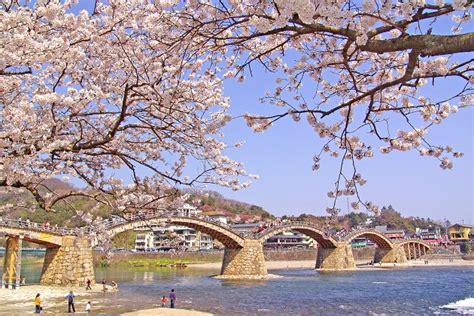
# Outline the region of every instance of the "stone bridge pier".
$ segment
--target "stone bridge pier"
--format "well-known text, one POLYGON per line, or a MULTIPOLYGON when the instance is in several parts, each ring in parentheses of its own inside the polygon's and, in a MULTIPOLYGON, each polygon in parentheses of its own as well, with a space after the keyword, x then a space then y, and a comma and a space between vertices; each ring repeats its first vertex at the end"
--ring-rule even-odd
POLYGON ((227 247, 225 248, 221 271, 219 278, 244 278, 249 279, 253 278, 257 279, 261 278, 265 278, 268 274, 265 262, 262 243, 259 240, 245 239, 242 247, 231 248, 227 247))
POLYGON ((377 247, 375 251, 374 259, 374 263, 406 263, 407 261, 407 257, 404 250, 403 246, 398 245, 394 243, 393 248, 387 248, 377 247))
POLYGON ((317 252, 316 269, 322 271, 334 271, 351 270, 355 269, 355 261, 354 259, 351 245, 344 242, 338 242, 335 247, 330 247, 326 248, 320 247, 317 252))
POLYGON ((85 237, 67 236, 57 236, 53 237, 43 234, 44 239, 40 239, 35 235, 21 234, 19 235, 7 235, 2 277, 2 287, 13 288, 19 288, 21 284, 21 259, 22 241, 26 240, 47 246, 40 281, 40 283, 46 285, 77 286, 85 286, 87 279, 91 280, 92 285, 95 281, 92 253, 92 249, 89 239, 85 237))
POLYGON ((64 236, 62 239, 62 245, 58 247, 51 247, 47 248, 44 261, 40 282, 41 284, 50 285, 54 285, 85 286, 88 278, 95 285, 95 279, 93 263, 92 250, 89 239, 85 237, 64 236))

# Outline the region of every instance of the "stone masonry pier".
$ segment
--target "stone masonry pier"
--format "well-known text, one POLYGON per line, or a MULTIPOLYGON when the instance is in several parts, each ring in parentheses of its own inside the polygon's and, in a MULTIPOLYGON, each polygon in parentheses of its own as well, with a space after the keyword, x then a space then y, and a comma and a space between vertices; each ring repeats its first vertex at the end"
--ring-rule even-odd
POLYGON ((92 248, 88 239, 84 237, 64 236, 61 247, 55 247, 47 248, 44 261, 40 282, 41 284, 52 285, 85 286, 88 279, 94 284, 95 280, 92 253, 92 248))
POLYGON ((2 220, 0 223, 0 233, 6 236, 6 246, 4 260, 1 286, 9 288, 17 288, 21 286, 21 253, 23 241, 35 243, 46 247, 46 252, 40 280, 40 284, 51 285, 74 286, 84 286, 88 278, 93 283, 95 283, 94 269, 92 258, 92 248, 88 237, 77 236, 73 235, 73 231, 60 228, 55 228, 25 221, 2 220))
POLYGON ((375 252, 374 259, 374 263, 393 263, 402 264, 407 262, 407 258, 404 251, 403 247, 396 245, 395 245, 390 249, 377 247, 375 252))
POLYGON ((317 252, 316 268, 317 270, 326 271, 355 270, 355 262, 352 251, 352 247, 348 244, 344 242, 336 243, 336 247, 332 248, 324 248, 320 247, 317 252))
POLYGON ((248 279, 259 278, 265 278, 268 274, 266 269, 265 260, 263 252, 263 244, 257 240, 246 239, 242 248, 225 248, 224 256, 222 265, 220 278, 231 278, 235 279, 242 278, 248 279))

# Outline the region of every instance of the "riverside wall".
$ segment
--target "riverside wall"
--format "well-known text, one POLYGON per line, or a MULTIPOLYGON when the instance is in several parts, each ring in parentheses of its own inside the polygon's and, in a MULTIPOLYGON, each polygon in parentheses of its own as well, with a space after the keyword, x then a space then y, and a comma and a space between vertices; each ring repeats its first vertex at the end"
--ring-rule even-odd
MULTIPOLYGON (((110 264, 115 264, 124 263, 137 260, 164 260, 192 262, 222 262, 224 255, 224 251, 196 252, 162 253, 115 253, 110 264)), ((310 260, 316 260, 317 256, 317 249, 308 249, 306 250, 298 249, 296 250, 264 250, 264 257, 266 261, 287 261, 310 260)), ((374 257, 375 247, 366 247, 364 248, 353 248, 354 259, 357 261, 371 261, 374 257)), ((104 256, 101 252, 94 252, 94 264, 99 265, 104 256)))

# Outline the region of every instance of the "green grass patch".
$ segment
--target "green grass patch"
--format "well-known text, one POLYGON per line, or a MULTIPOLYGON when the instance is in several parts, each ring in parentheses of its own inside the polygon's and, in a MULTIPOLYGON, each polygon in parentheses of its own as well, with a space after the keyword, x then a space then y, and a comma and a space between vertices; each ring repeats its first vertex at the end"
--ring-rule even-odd
POLYGON ((187 264, 192 262, 192 260, 185 258, 174 259, 166 258, 146 258, 142 259, 130 259, 122 261, 120 262, 122 263, 126 263, 133 266, 164 266, 169 265, 184 264, 182 263, 187 264))

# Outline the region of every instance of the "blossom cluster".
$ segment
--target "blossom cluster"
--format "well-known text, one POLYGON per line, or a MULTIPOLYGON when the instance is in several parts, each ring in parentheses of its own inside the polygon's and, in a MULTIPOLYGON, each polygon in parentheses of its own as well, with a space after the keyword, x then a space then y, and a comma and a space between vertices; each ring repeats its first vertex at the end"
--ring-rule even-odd
POLYGON ((105 195, 102 199, 118 210, 161 207, 163 203, 172 203, 173 199, 165 199, 171 189, 194 184, 216 183, 236 189, 248 186, 247 175, 243 165, 227 157, 224 152, 229 146, 223 142, 221 130, 229 121, 229 100, 223 93, 220 69, 204 69, 206 64, 216 63, 217 57, 189 53, 185 45, 175 44, 181 31, 175 27, 175 16, 166 10, 175 5, 176 1, 163 1, 153 4, 137 0, 98 2, 93 13, 84 11, 73 13, 74 1, 37 1, 30 6, 13 3, 8 9, 4 3, 0 12, 1 51, 0 58, 0 182, 7 187, 24 188, 33 194, 43 208, 52 209, 54 204, 73 193, 49 192, 44 181, 50 178, 68 176, 82 182, 90 192, 99 192, 105 195))

